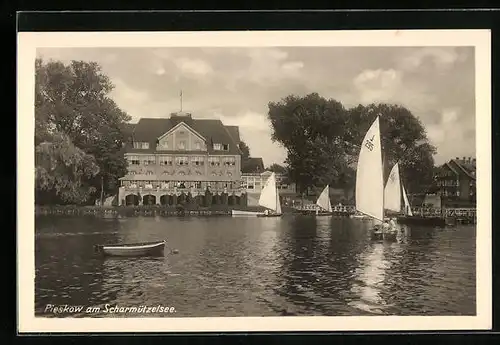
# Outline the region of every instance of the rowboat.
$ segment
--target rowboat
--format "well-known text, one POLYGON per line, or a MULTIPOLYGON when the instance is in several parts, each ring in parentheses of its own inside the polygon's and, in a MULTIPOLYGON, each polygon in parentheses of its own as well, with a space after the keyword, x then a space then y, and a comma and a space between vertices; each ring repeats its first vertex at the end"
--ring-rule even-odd
POLYGON ((136 243, 122 244, 117 244, 95 245, 95 251, 105 256, 122 256, 120 257, 129 256, 163 256, 166 242, 165 239, 161 241, 149 242, 136 243))

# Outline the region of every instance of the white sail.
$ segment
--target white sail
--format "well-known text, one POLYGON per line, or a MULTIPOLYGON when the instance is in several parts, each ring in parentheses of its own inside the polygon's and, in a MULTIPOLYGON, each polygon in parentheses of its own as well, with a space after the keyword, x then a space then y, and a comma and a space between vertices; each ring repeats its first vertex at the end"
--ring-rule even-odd
POLYGON ((356 174, 356 210, 378 220, 383 220, 384 212, 384 190, 382 164, 382 155, 380 133, 379 117, 377 117, 366 134, 361 145, 356 174))
POLYGON ((275 212, 278 214, 282 214, 280 199, 279 192, 278 194, 278 190, 276 187, 276 208, 275 212))
POLYGON ((325 210, 328 212, 332 212, 331 202, 329 196, 329 186, 327 185, 322 192, 318 198, 316 204, 317 205, 324 210, 325 210))
POLYGON ((399 169, 399 165, 397 162, 393 167, 389 175, 389 177, 384 190, 384 209, 389 210, 396 212, 401 212, 401 187, 399 169))
POLYGON ((407 197, 406 191, 405 190, 404 185, 401 184, 403 196, 404 203, 405 209, 405 214, 408 216, 413 216, 412 209, 411 211, 411 206, 407 197))
POLYGON ((273 172, 264 185, 261 192, 259 200, 259 205, 267 208, 277 212, 278 208, 279 208, 281 214, 281 207, 279 201, 279 197, 277 194, 276 182, 275 173, 273 172))

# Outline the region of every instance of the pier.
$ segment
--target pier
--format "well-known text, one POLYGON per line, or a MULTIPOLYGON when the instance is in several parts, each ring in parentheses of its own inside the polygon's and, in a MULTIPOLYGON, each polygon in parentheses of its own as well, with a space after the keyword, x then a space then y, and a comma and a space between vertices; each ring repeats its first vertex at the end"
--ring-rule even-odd
MULTIPOLYGON (((477 218, 477 213, 476 208, 440 208, 418 207, 413 207, 412 210, 413 215, 427 217, 441 217, 446 219, 448 223, 453 224, 459 223, 464 224, 476 224, 477 218)), ((332 214, 340 216, 349 216, 356 213, 356 208, 352 205, 336 205, 332 207, 332 214)), ((315 204, 306 204, 306 205, 295 207, 294 209, 300 212, 309 212, 314 213, 320 208, 315 204)))

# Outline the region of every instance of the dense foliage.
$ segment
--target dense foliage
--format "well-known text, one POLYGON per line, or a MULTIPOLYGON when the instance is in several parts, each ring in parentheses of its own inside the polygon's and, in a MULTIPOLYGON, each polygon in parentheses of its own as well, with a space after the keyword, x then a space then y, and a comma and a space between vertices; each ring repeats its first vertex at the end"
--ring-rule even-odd
POLYGON ((93 62, 73 61, 68 65, 55 61, 45 63, 37 58, 36 63, 35 90, 35 149, 37 153, 35 187, 37 198, 36 202, 40 204, 57 202, 82 204, 91 203, 100 196, 101 186, 105 195, 115 194, 119 177, 126 173, 127 162, 124 158, 122 150, 124 139, 124 126, 131 118, 120 109, 108 95, 114 87, 107 76, 102 73, 99 65, 93 62), (47 165, 50 160, 51 168, 47 165))
POLYGON ((425 130, 420 121, 407 109, 399 105, 381 104, 361 105, 347 110, 339 101, 320 97, 316 92, 302 97, 291 95, 277 102, 269 102, 268 116, 273 128, 273 140, 282 144, 287 150, 286 163, 290 178, 296 182, 301 192, 306 192, 311 188, 327 185, 339 188, 352 188, 355 184, 355 171, 360 143, 377 115, 380 115, 385 179, 394 164, 399 161, 403 180, 408 191, 419 191, 428 187, 432 182, 432 171, 434 166, 433 155, 436 149, 428 143, 425 130))

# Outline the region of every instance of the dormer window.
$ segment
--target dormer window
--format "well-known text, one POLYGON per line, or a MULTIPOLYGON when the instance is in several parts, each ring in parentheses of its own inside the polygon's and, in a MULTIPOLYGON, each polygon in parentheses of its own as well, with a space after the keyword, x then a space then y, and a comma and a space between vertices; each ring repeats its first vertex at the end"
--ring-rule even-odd
POLYGON ((214 143, 213 145, 213 149, 216 151, 228 151, 229 149, 229 145, 227 144, 218 143, 214 143))
POLYGON ((133 144, 135 149, 149 149, 149 142, 134 142, 134 144, 133 144))

